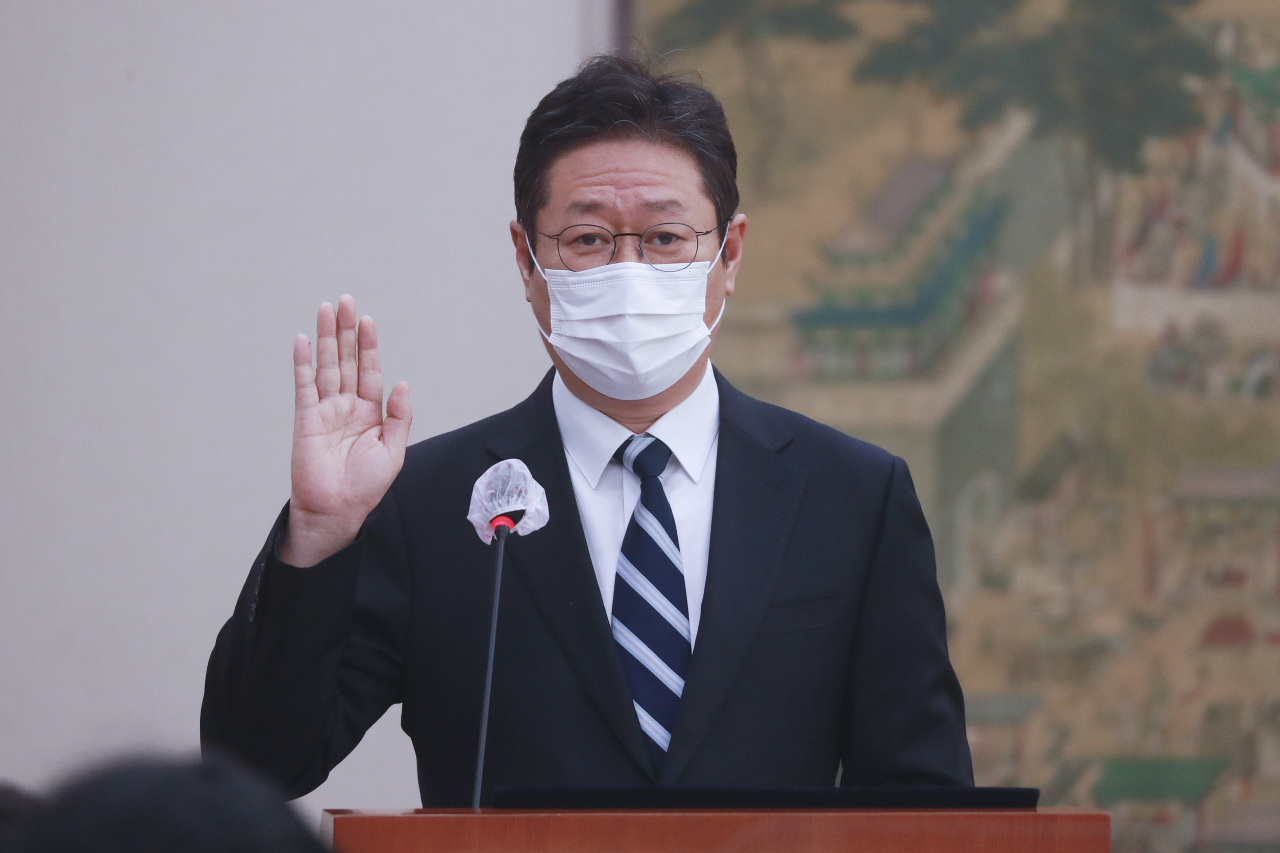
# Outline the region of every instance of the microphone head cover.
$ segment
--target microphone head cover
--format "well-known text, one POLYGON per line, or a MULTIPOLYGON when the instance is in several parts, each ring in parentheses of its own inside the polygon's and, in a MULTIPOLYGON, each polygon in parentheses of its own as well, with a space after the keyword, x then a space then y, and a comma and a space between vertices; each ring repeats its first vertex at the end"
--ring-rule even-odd
POLYGON ((494 533, 491 523, 494 518, 520 510, 525 514, 512 530, 516 534, 523 535, 539 529, 547 523, 549 512, 545 490, 533 477, 525 464, 519 459, 508 459, 499 462, 484 472, 474 485, 467 519, 471 522, 482 541, 487 545, 492 541, 494 533))

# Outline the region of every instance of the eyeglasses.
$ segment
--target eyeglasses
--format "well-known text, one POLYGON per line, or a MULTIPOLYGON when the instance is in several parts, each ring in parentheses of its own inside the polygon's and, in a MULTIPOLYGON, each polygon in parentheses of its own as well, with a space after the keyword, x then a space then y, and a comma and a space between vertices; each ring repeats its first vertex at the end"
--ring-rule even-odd
POLYGON ((558 256, 567 269, 578 272, 594 269, 610 263, 616 255, 619 237, 635 237, 639 238, 639 253, 642 260, 661 271, 676 272, 685 269, 696 260, 700 238, 716 231, 718 226, 702 232, 682 223, 661 223, 649 227, 643 232, 625 232, 616 234, 598 225, 579 224, 570 226, 555 235, 536 232, 542 236, 556 241, 558 256))

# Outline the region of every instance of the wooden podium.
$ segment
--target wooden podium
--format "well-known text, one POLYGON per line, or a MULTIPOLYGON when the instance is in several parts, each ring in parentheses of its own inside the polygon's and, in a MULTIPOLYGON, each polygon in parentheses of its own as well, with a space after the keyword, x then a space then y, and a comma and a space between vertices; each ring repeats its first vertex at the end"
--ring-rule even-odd
POLYGON ((1107 853, 1110 849, 1110 816, 1098 810, 1046 808, 1019 810, 801 810, 535 810, 451 809, 388 812, 325 810, 322 833, 337 853, 756 853, 954 853, 1107 853))

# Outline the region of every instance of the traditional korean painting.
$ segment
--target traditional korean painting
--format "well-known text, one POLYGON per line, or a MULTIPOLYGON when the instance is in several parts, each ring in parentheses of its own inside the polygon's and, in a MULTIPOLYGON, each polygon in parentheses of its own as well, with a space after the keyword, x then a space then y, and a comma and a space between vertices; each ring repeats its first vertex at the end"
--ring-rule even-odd
POLYGON ((742 388, 888 448, 908 460, 934 536, 979 784, 1039 786, 1044 804, 1097 805, 1115 814, 1115 850, 1280 850, 1280 4, 1270 0, 846 0, 636 0, 627 6, 635 41, 674 68, 692 68, 724 100, 738 147, 749 252, 716 349, 718 366, 742 388))

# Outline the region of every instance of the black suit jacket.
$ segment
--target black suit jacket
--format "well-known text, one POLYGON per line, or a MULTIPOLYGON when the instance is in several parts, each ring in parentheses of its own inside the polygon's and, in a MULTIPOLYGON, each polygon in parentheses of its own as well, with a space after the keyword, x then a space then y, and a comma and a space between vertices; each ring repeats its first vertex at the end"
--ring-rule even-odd
POLYGON ((507 540, 484 790, 510 785, 820 786, 833 784, 843 762, 842 784, 973 784, 961 692, 950 663, 931 540, 905 464, 885 451, 737 391, 718 374, 721 416, 708 572, 699 631, 667 758, 656 773, 650 762, 593 573, 552 404, 551 373, 528 399, 510 410, 410 447, 403 471, 354 544, 316 567, 301 570, 274 560, 274 542, 288 516, 282 513, 209 660, 202 719, 202 742, 238 753, 299 796, 319 785, 391 703, 402 703, 402 726, 415 745, 423 803, 432 806, 467 805, 472 791, 492 594, 493 556, 465 519, 472 484, 500 458, 521 458, 548 493, 550 520, 540 531, 507 540))

